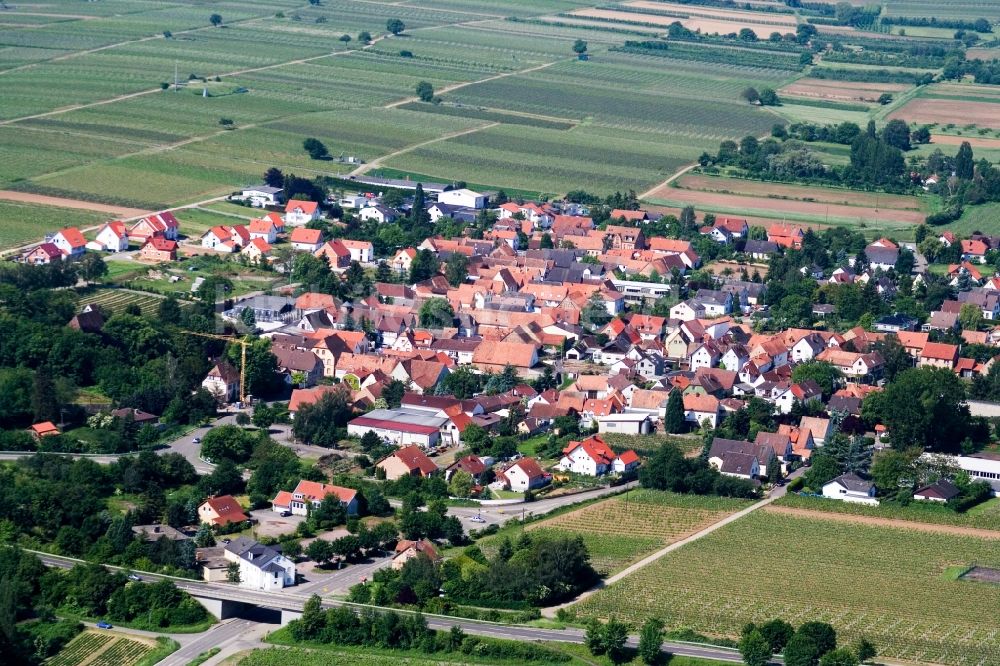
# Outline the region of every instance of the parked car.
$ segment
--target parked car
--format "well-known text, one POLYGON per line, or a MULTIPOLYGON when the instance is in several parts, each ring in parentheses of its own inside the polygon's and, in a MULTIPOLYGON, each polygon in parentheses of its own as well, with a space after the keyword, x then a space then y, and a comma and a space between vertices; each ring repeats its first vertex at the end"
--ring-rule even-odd
POLYGON ((282 511, 280 514, 281 517, 288 517, 292 515, 291 511, 285 510, 286 511, 282 511))
POLYGON ((128 575, 128 579, 134 581, 140 581, 143 579, 138 575, 133 573, 133 574, 128 575))
POLYGON ((201 438, 199 437, 194 437, 192 440, 193 443, 197 444, 201 443, 201 438))
POLYGON ((96 626, 99 628, 104 629, 112 629, 113 625, 107 622, 102 620, 102 621, 97 622, 96 626))
POLYGON ((468 519, 472 522, 477 523, 485 523, 486 521, 487 520, 478 515, 475 516, 472 516, 468 519))

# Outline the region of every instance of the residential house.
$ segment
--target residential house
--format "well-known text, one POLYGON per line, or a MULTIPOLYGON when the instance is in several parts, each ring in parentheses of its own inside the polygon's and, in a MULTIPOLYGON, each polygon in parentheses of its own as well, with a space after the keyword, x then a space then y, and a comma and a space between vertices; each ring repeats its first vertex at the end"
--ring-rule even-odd
POLYGON ((68 227, 59 231, 51 238, 51 242, 60 250, 64 257, 71 259, 80 257, 85 252, 87 241, 77 227, 68 227))
POLYGON ((392 223, 401 217, 401 213, 393 208, 376 203, 362 208, 358 216, 362 221, 374 221, 380 224, 392 223))
POLYGON ((802 228, 784 224, 772 224, 767 231, 767 240, 782 248, 801 249, 802 241, 804 234, 802 228))
POLYGON ((685 413, 685 420, 690 423, 695 427, 700 427, 706 420, 711 428, 717 427, 721 419, 719 400, 714 396, 691 393, 683 396, 683 402, 685 413))
POLYGON ((272 509, 277 512, 288 511, 295 515, 308 515, 309 507, 318 508, 325 498, 329 496, 335 496, 340 502, 348 516, 354 516, 358 514, 359 504, 357 490, 329 484, 305 480, 300 480, 293 491, 279 491, 272 501, 272 509))
POLYGON ((333 272, 340 272, 344 271, 350 266, 351 260, 351 253, 345 245, 338 238, 327 242, 314 252, 314 256, 326 261, 333 272))
POLYGON ((241 536, 234 539, 224 546, 223 555, 228 561, 238 563, 239 569, 239 587, 264 591, 280 590, 296 584, 296 571, 295 564, 273 547, 263 545, 248 537, 241 536))
POLYGON ((413 260, 415 259, 417 252, 415 248, 403 248, 398 251, 392 259, 390 265, 400 275, 408 274, 413 260))
POLYGON ((428 457, 419 446, 411 445, 401 448, 377 463, 376 467, 384 471, 387 480, 396 480, 405 476, 412 476, 429 477, 438 473, 440 468, 428 457))
POLYGON ((129 229, 128 234, 130 241, 134 241, 141 245, 145 243, 151 236, 160 235, 170 240, 179 240, 179 223, 171 212, 162 212, 137 220, 129 229))
POLYGON ((276 242, 278 234, 278 229, 274 222, 267 217, 262 219, 255 219, 251 221, 248 227, 251 241, 255 239, 263 239, 267 244, 272 244, 276 242))
POLYGON ((119 252, 129 250, 129 245, 128 228, 124 222, 120 221, 114 221, 103 225, 96 235, 95 240, 86 244, 86 248, 100 251, 119 252))
POLYGON ((654 426, 649 414, 642 413, 622 412, 595 416, 599 433, 623 434, 632 435, 646 435, 653 431, 654 426))
POLYGON ((985 256, 990 247, 984 241, 978 240, 961 240, 961 257, 962 261, 967 261, 980 264, 985 263, 985 256))
POLYGON ((230 495, 208 497, 198 508, 198 516, 201 523, 217 526, 222 526, 232 523, 239 523, 249 520, 249 516, 244 511, 241 505, 230 495))
POLYGON ((249 263, 259 265, 267 263, 269 257, 272 251, 272 247, 267 241, 262 238, 253 238, 240 252, 241 256, 245 257, 249 263))
POLYGON ((356 261, 361 264, 368 264, 374 262, 374 249, 373 244, 369 241, 361 241, 345 239, 340 239, 341 244, 348 249, 351 261, 356 261))
POLYGON ((234 402, 240 397, 240 373, 225 361, 219 361, 207 374, 201 385, 221 403, 229 403, 234 402))
POLYGON ((917 365, 919 367, 934 367, 952 370, 958 361, 959 354, 959 350, 958 346, 944 343, 928 342, 923 346, 917 365))
POLYGON ((945 479, 941 479, 936 482, 928 485, 923 486, 916 491, 913 496, 914 500, 928 501, 944 503, 949 501, 957 497, 961 494, 960 490, 951 482, 945 479))
POLYGON ((46 242, 39 245, 26 252, 21 258, 21 262, 30 265, 46 265, 51 263, 56 260, 61 260, 64 256, 57 246, 50 242, 46 242))
POLYGON ((880 502, 875 498, 876 488, 871 482, 865 480, 853 473, 848 473, 837 477, 824 485, 822 489, 822 495, 828 498, 841 500, 847 502, 877 506, 880 502))
POLYGON ((757 260, 765 261, 778 252, 778 245, 772 241, 754 240, 747 240, 742 251, 751 258, 757 260))
POLYGON ((305 225, 312 221, 320 219, 322 215, 317 202, 292 199, 287 202, 285 209, 284 221, 287 225, 296 226, 300 226, 305 225))
POLYGON ((299 227, 292 230, 289 239, 293 249, 299 251, 316 252, 322 245, 322 231, 317 229, 311 229, 299 227))
POLYGON ((56 425, 49 421, 33 424, 28 430, 28 431, 36 441, 48 436, 60 435, 61 431, 56 425))
POLYGON ((516 492, 522 492, 543 487, 551 481, 551 475, 543 471, 535 458, 522 458, 498 474, 498 481, 502 482, 509 490, 516 492))
POLYGON ((790 414, 795 403, 805 404, 811 401, 818 401, 822 399, 822 391, 819 385, 813 380, 809 379, 799 383, 793 384, 783 391, 774 399, 774 403, 779 413, 784 414, 790 414))
POLYGON ((437 563, 442 559, 432 542, 428 540, 424 539, 416 541, 406 539, 402 539, 397 542, 390 566, 394 570, 401 570, 408 561, 422 555, 428 557, 432 562, 437 563))
POLYGON ((154 236, 143 245, 138 254, 138 259, 143 261, 156 262, 168 262, 177 260, 177 253, 178 245, 177 241, 167 239, 161 236, 154 236))

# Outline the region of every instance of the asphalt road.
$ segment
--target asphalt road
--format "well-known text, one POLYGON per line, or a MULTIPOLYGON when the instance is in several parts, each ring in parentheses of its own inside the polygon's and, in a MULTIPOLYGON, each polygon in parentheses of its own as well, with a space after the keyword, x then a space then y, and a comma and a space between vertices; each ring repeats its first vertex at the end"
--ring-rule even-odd
MULTIPOLYGON (((458 625, 465 633, 524 641, 546 641, 580 643, 584 641, 584 631, 579 629, 560 630, 500 624, 424 614, 430 628, 445 630, 458 625)), ((173 579, 178 588, 200 596, 243 602, 270 608, 300 611, 309 595, 301 593, 296 589, 273 593, 250 590, 226 584, 173 579)), ((225 642, 235 641, 246 632, 254 629, 255 620, 240 620, 218 624, 195 640, 184 641, 181 649, 160 664, 185 664, 202 652, 225 642)), ((667 642, 663 648, 672 654, 743 663, 738 651, 712 646, 667 642)), ((77 560, 35 552, 46 566, 69 568, 76 564, 77 560)), ((324 599, 323 607, 347 606, 358 607, 335 599, 324 599)), ((165 577, 152 574, 141 574, 144 581, 158 580, 165 577)), ((629 644, 635 646, 638 642, 638 636, 629 636, 629 644)))

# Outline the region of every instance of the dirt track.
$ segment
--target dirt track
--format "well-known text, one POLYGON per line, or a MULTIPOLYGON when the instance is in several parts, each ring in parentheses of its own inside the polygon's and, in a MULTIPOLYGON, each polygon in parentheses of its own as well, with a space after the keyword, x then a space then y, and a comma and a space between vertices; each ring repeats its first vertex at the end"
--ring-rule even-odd
POLYGON ((64 208, 95 211, 108 214, 114 217, 140 217, 150 214, 152 211, 126 207, 109 205, 80 200, 49 196, 31 193, 5 190, 0 190, 0 200, 56 206, 64 208))
POLYGON ((977 528, 919 522, 831 512, 811 510, 771 505, 766 507, 766 511, 807 518, 837 522, 851 522, 875 526, 899 528, 934 533, 943 533, 960 536, 967 536, 986 539, 1000 540, 1000 531, 995 531, 977 528))

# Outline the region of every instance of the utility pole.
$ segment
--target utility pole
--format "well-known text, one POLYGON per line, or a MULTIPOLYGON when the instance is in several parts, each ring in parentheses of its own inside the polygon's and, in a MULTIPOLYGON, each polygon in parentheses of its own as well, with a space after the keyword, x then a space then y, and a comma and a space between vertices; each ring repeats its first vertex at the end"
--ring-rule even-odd
POLYGON ((179 83, 178 78, 178 62, 179 61, 175 60, 175 68, 174 89, 174 93, 178 92, 179 83))

